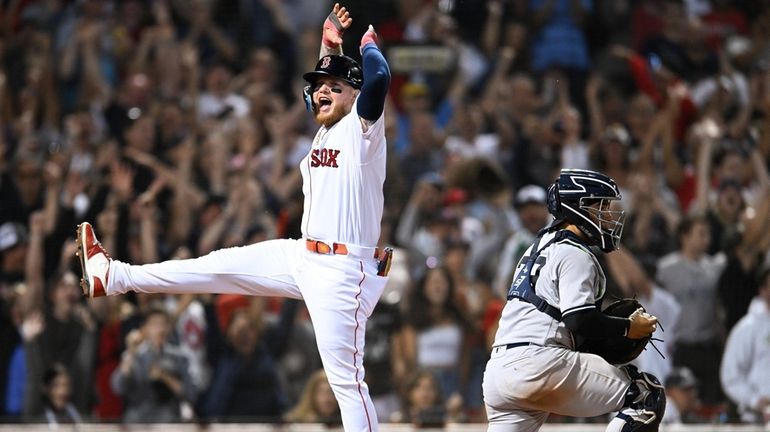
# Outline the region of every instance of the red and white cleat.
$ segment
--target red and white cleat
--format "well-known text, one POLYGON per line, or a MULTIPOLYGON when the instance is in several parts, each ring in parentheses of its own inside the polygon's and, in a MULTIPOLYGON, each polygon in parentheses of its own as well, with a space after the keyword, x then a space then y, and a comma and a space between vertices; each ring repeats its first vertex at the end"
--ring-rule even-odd
POLYGON ((97 239, 91 224, 87 222, 82 222, 77 229, 77 234, 78 254, 82 271, 81 286, 84 295, 92 298, 97 297, 105 296, 108 279, 108 272, 112 259, 97 239))

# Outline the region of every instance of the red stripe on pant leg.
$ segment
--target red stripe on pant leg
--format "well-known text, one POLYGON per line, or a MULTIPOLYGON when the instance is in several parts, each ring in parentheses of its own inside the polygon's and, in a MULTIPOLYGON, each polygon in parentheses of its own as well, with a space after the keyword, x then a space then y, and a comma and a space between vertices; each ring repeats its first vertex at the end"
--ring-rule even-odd
POLYGON ((362 285, 366 277, 363 271, 363 263, 359 260, 362 276, 362 278, 358 286, 359 290, 355 298, 358 304, 355 311, 356 326, 354 332, 354 346, 355 350, 353 356, 353 365, 356 370, 356 374, 355 378, 357 383, 359 393, 367 419, 369 431, 372 431, 371 421, 366 403, 361 390, 361 385, 358 376, 358 368, 356 364, 356 357, 358 353, 357 344, 357 332, 359 328, 358 314, 360 307, 360 303, 359 298, 362 292, 362 285))

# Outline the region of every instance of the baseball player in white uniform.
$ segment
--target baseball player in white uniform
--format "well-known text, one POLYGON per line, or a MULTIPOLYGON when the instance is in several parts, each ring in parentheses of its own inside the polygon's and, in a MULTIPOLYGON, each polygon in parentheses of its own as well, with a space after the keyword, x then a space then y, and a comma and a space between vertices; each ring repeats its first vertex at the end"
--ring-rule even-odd
POLYGON ((301 162, 304 195, 303 238, 271 240, 246 246, 219 250, 198 258, 136 266, 111 259, 98 241, 91 225, 85 221, 77 229, 84 292, 91 297, 122 294, 131 291, 143 293, 231 293, 266 296, 280 296, 305 300, 313 323, 319 351, 329 381, 341 409, 343 426, 346 431, 375 431, 379 426, 364 378, 363 359, 366 321, 379 299, 387 279, 383 270, 389 264, 377 247, 380 234, 386 161, 383 110, 390 79, 389 68, 377 45, 377 37, 371 25, 361 40, 362 67, 353 59, 340 55, 341 34, 352 22, 346 9, 336 5, 325 23, 321 55, 315 70, 303 76, 309 83, 304 93, 315 120, 321 125, 309 153, 301 162))
POLYGON ((603 315, 599 309, 605 290, 605 276, 594 254, 593 246, 609 253, 618 247, 623 225, 624 212, 609 209, 612 202, 620 199, 620 193, 614 181, 603 174, 587 170, 565 169, 548 191, 548 208, 556 220, 540 233, 518 264, 484 375, 483 390, 490 432, 537 431, 550 413, 578 417, 589 417, 620 411, 608 427, 607 431, 656 431, 665 408, 663 388, 655 377, 630 366, 615 367, 597 355, 576 351, 581 338, 598 338, 622 335, 632 339, 640 339, 652 333, 656 327, 657 319, 638 310, 627 319, 603 315))

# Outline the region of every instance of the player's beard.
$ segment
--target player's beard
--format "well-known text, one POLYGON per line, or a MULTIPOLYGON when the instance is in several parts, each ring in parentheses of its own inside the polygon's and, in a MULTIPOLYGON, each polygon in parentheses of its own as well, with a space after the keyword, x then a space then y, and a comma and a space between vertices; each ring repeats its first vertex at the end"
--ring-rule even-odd
POLYGON ((324 126, 328 128, 336 123, 340 120, 349 112, 349 108, 344 105, 340 103, 336 103, 332 105, 332 110, 328 112, 320 112, 316 109, 314 113, 315 121, 324 126))

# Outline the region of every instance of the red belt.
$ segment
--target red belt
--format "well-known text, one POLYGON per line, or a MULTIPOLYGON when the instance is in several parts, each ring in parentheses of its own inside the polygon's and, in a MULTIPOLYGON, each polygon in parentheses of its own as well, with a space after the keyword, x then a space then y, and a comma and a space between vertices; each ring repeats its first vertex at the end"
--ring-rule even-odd
MULTIPOLYGON (((306 249, 311 252, 322 254, 348 255, 348 249, 346 245, 341 243, 333 243, 330 245, 321 241, 308 239, 306 241, 306 249)), ((374 248, 374 258, 379 258, 379 248, 374 248)))

